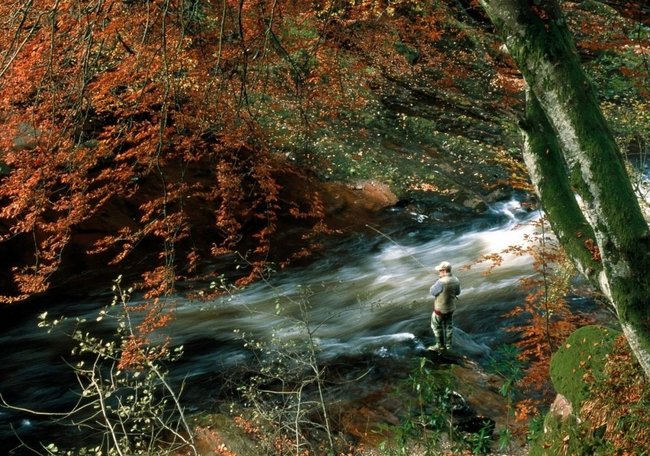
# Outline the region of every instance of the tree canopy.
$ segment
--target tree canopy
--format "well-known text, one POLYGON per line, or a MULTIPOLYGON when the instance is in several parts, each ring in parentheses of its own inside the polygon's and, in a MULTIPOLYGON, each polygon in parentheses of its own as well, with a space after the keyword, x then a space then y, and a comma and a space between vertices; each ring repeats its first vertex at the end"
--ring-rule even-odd
MULTIPOLYGON (((286 181, 312 175, 320 179, 378 178, 403 192, 415 189, 445 195, 454 182, 436 162, 437 153, 455 157, 454 166, 473 161, 485 168, 474 179, 480 186, 525 185, 510 122, 521 104, 522 80, 510 59, 499 50, 488 19, 476 2, 434 3, 414 0, 292 2, 276 0, 203 1, 199 0, 48 0, 3 3, 0 42, 0 178, 0 248, 10 260, 1 273, 3 302, 18 301, 45 290, 65 262, 84 264, 91 255, 116 265, 146 255, 141 284, 153 294, 169 293, 178 278, 202 277, 210 272, 205 259, 236 253, 246 266, 241 283, 256 277, 273 257, 273 238, 283 226, 295 224, 323 233, 325 210, 319 191, 292 192, 286 181), (412 143, 414 152, 391 145, 393 127, 412 143)), ((569 2, 571 26, 579 36, 579 51, 590 58, 624 46, 632 53, 645 50, 642 38, 603 22, 600 12, 569 2)), ((619 77, 643 81, 643 68, 612 59, 612 71, 619 77)), ((631 1, 619 9, 635 19, 643 9, 631 1)), ((635 104, 647 106, 647 88, 641 86, 635 104)), ((314 247, 308 242, 291 254, 299 257, 314 247)), ((605 106, 615 116, 622 103, 605 106)))

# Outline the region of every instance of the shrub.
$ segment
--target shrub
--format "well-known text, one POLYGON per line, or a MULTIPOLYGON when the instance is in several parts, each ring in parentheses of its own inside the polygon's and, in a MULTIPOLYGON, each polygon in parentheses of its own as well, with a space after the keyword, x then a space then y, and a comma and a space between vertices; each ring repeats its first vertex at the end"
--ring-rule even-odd
MULTIPOLYGON (((145 340, 135 325, 136 317, 129 305, 131 289, 127 290, 121 289, 119 277, 114 286, 115 297, 111 305, 101 310, 91 329, 96 332, 100 321, 114 318, 115 330, 113 337, 104 338, 95 335, 89 330, 90 322, 80 318, 74 319, 74 331, 70 335, 75 343, 72 353, 75 361, 69 363, 77 378, 80 387, 79 400, 70 412, 56 415, 57 420, 69 425, 84 429, 89 441, 94 442, 87 446, 64 449, 51 442, 42 445, 46 455, 103 455, 112 456, 163 455, 178 454, 178 450, 191 451, 183 454, 198 454, 177 393, 168 382, 166 363, 175 361, 181 356, 182 346, 171 350, 165 339, 160 343, 156 343, 152 333, 145 340), (138 360, 137 364, 131 362, 124 368, 125 353, 131 361, 138 360), (140 341, 134 347, 133 341, 140 341)), ((62 325, 66 318, 49 319, 46 311, 39 316, 39 326, 51 331, 67 325, 62 325)), ((30 411, 41 416, 47 413, 30 411)), ((3 401, 3 406, 15 408, 3 401)), ((148 313, 142 321, 147 322, 148 313)))

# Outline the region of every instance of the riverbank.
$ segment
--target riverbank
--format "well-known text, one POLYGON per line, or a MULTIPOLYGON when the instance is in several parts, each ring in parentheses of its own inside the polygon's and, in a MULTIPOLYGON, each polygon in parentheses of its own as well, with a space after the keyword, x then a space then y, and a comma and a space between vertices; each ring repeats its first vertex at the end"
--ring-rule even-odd
MULTIPOLYGON (((463 294, 456 319, 462 363, 419 363, 423 353, 416 342, 428 338, 430 267, 445 258, 459 268, 512 245, 533 234, 531 208, 509 203, 512 190, 528 191, 515 119, 522 110, 522 79, 491 34, 485 16, 464 2, 436 4, 425 10, 409 4, 392 15, 357 15, 343 7, 332 30, 319 29, 318 18, 272 22, 290 52, 272 61, 250 60, 251 70, 277 69, 282 90, 249 84, 247 120, 256 122, 250 145, 217 122, 198 133, 179 128, 175 137, 156 142, 171 150, 158 175, 150 175, 152 160, 132 158, 138 171, 128 182, 128 191, 106 201, 92 218, 71 225, 60 268, 50 276, 54 287, 23 305, 2 308, 2 395, 18 407, 63 412, 80 397, 70 358, 71 343, 65 331, 46 334, 36 327, 36 315, 48 310, 54 319, 64 315, 87 320, 83 327, 117 343, 106 320, 97 323, 97 311, 111 301, 110 285, 119 273, 130 286, 160 262, 170 239, 148 230, 157 221, 193 220, 174 249, 179 293, 166 297, 177 318, 165 330, 175 348, 183 346, 184 356, 169 367, 169 377, 187 403, 188 415, 197 415, 206 453, 223 454, 237 446, 221 432, 243 433, 240 454, 257 454, 261 440, 267 453, 279 450, 294 453, 311 445, 321 455, 328 445, 327 420, 341 445, 360 445, 359 451, 377 452, 385 437, 396 445, 407 433, 423 429, 411 377, 426 367, 445 377, 445 382, 419 383, 439 406, 426 412, 445 424, 452 396, 434 389, 451 380, 477 414, 494 420, 499 431, 508 420, 506 400, 499 402, 500 379, 485 374, 482 362, 494 347, 515 341, 505 314, 526 300, 517 284, 535 274, 528 259, 510 255, 496 273, 484 277, 485 266, 462 272, 463 294), (115 239, 112 254, 129 251, 125 262, 109 266, 112 255, 88 255, 97 239, 115 239), (240 224, 233 253, 214 256, 216 241, 225 239, 224 228, 240 224), (178 192, 176 219, 167 219, 167 202, 154 217, 148 210, 172 189, 178 192), (232 286, 251 269, 249 253, 257 251, 263 237, 255 283, 244 289, 232 286), (190 165, 174 154, 189 144, 207 154, 190 165), (309 57, 301 48, 309 35, 330 52, 309 57), (270 426, 259 428, 252 416, 263 412, 270 426), (219 204, 233 210, 216 223, 219 204), (295 93, 284 84, 289 80, 307 91, 295 93), (204 299, 217 287, 223 298, 204 299), (204 419, 201 415, 210 409, 221 413, 204 419), (183 279, 199 270, 192 282, 183 279), (244 164, 234 172, 227 165, 244 164), (229 183, 230 194, 219 193, 229 183), (295 62, 306 65, 296 72, 295 62)), ((643 159, 650 129, 647 91, 642 83, 648 31, 601 2, 566 3, 569 21, 578 36, 578 48, 602 98, 602 105, 625 155, 643 159)), ((153 130, 148 115, 115 119, 90 111, 92 128, 79 156, 101 149, 105 153, 90 170, 108 175, 131 147, 138 151, 157 149, 117 138, 100 148, 96 141, 113 134, 124 121, 136 132, 153 130)), ((97 440, 82 440, 41 416, 3 410, 0 414, 8 450, 18 444, 14 432, 36 445, 68 435, 71 446, 97 440)), ((0 229, 8 241, 0 244, 0 256, 8 260, 0 271, 3 295, 17 270, 30 271, 40 253, 32 232, 13 237, 10 221, 1 219, 0 229)), ((142 85, 128 81, 110 96, 138 91, 142 85)), ((53 188, 55 199, 68 194, 64 179, 53 188)), ((476 432, 469 445, 496 444, 476 432)), ((446 432, 426 430, 426 439, 441 437, 446 432)), ((57 171, 78 169, 65 160, 57 171)), ((12 169, 0 163, 0 174, 7 177, 12 169)), ((18 144, 29 157, 34 145, 18 144)), ((33 127, 20 127, 28 137, 33 127)))
MULTIPOLYGON (((365 456, 396 454, 407 451, 410 455, 429 454, 436 448, 436 454, 451 454, 464 450, 487 454, 498 447, 497 436, 504 433, 511 425, 512 413, 500 391, 505 380, 495 375, 486 374, 480 366, 466 357, 451 354, 440 356, 422 350, 417 357, 399 360, 369 362, 362 368, 348 363, 336 366, 322 365, 326 396, 324 407, 330 416, 326 426, 318 412, 308 413, 301 429, 301 445, 313 454, 327 454, 327 435, 331 436, 338 454, 365 456), (360 381, 361 377, 369 375, 373 378, 360 381)), ((255 454, 270 454, 269 448, 277 446, 282 437, 277 428, 291 427, 292 423, 275 423, 276 428, 268 428, 260 424, 259 417, 265 415, 263 410, 244 407, 240 404, 216 414, 198 414, 190 420, 197 428, 197 445, 201 454, 209 456, 255 454)), ((524 440, 513 438, 499 454, 518 455, 527 454, 524 440)), ((310 407, 308 389, 306 395, 306 408, 310 407)), ((286 441, 288 448, 297 442, 286 441)))
MULTIPOLYGON (((495 205, 491 213, 442 224, 428 223, 426 217, 406 207, 394 207, 373 220, 375 228, 390 236, 390 240, 374 231, 361 232, 327 245, 325 251, 306 264, 279 271, 268 279, 210 301, 187 300, 180 294, 175 300, 175 317, 164 330, 175 346, 183 346, 184 357, 169 366, 170 382, 183 390, 183 400, 189 414, 247 402, 237 387, 251 385, 251 379, 258 373, 276 367, 276 356, 296 354, 309 327, 314 330, 319 363, 336 375, 326 380, 330 389, 327 403, 338 407, 337 416, 343 414, 344 405, 349 404, 352 410, 360 410, 379 394, 387 398, 396 378, 404 379, 422 354, 420 344, 426 344, 429 337, 430 302, 427 293, 433 276, 423 265, 435 264, 442 256, 460 266, 494 247, 524 236, 530 226, 521 222, 533 214, 514 201, 495 205), (262 344, 267 350, 257 350, 246 343, 262 344)), ((50 302, 47 308, 52 318, 69 317, 68 322, 50 333, 36 327, 36 315, 44 310, 35 309, 33 317, 17 321, 2 335, 4 371, 12 374, 2 379, 3 397, 13 405, 41 411, 66 411, 74 401, 74 373, 61 359, 74 363, 69 336, 76 318, 88 321, 80 327, 111 341, 111 318, 96 322, 98 309, 110 301, 106 296, 96 300, 50 302)), ((510 286, 528 272, 525 261, 514 259, 500 276, 482 277, 480 268, 461 274, 465 289, 457 319, 459 330, 457 341, 460 354, 481 356, 495 340, 503 336, 501 315, 520 298, 510 286), (476 321, 472 308, 486 302, 501 306, 480 321, 476 321)), ((46 441, 55 435, 47 431, 53 427, 47 418, 12 412, 1 417, 20 431, 21 437, 46 441)), ((278 376, 269 383, 287 382, 305 373, 304 367, 278 376)), ((356 412, 349 412, 346 419, 353 421, 356 412)), ((268 402, 271 408, 277 399, 268 402)))

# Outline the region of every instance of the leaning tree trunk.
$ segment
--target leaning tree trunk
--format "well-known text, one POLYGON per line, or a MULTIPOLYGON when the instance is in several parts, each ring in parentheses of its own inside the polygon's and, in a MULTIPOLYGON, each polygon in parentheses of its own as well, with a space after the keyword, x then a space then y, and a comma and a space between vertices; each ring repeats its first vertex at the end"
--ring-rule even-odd
POLYGON ((643 216, 626 171, 621 154, 599 106, 593 90, 581 67, 570 33, 556 0, 541 0, 534 3, 527 0, 480 0, 523 75, 528 88, 526 117, 521 123, 525 139, 524 155, 530 174, 552 226, 562 244, 578 267, 607 297, 616 310, 624 332, 647 377, 650 379, 650 230, 643 216))

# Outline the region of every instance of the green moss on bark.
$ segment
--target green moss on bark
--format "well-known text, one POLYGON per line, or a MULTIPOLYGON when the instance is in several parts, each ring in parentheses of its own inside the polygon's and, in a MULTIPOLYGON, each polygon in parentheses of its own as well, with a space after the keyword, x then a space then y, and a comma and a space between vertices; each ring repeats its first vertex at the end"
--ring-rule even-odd
POLYGON ((637 336, 637 340, 641 347, 646 353, 650 352, 650 318, 648 310, 650 303, 648 300, 648 293, 650 289, 650 280, 647 276, 638 281, 626 279, 617 279, 612 282, 611 286, 613 298, 617 304, 617 310, 620 321, 633 329, 637 336))
POLYGON ((569 255, 590 278, 594 278, 594 273, 601 269, 601 264, 594 260, 592 253, 587 247, 585 240, 594 239, 593 230, 585 218, 575 198, 572 186, 572 182, 567 175, 567 167, 562 155, 556 136, 542 109, 534 95, 528 91, 527 96, 526 121, 524 131, 528 139, 526 154, 530 154, 535 163, 536 172, 539 176, 533 176, 540 198, 553 230, 569 255))
POLYGON ((580 196, 583 200, 589 204, 592 204, 594 199, 590 192, 588 187, 583 178, 582 173, 579 166, 576 164, 571 168, 570 177, 570 181, 572 186, 580 196))
MULTIPOLYGON (((637 241, 648 229, 642 217, 619 150, 612 133, 600 110, 596 95, 580 64, 570 33, 563 19, 551 10, 546 21, 525 9, 520 16, 519 30, 524 30, 523 38, 516 33, 509 33, 508 48, 518 64, 527 81, 545 109, 562 111, 573 130, 570 141, 575 141, 576 150, 567 150, 567 145, 563 144, 566 153, 573 156, 576 164, 572 163, 572 181, 581 197, 591 203, 595 197, 598 201, 599 210, 607 219, 606 225, 618 248, 637 241), (576 163, 589 163, 588 167, 576 163), (624 212, 621 207, 630 207, 624 212)), ((554 129, 557 135, 563 137, 562 126, 556 124, 554 129)))
MULTIPOLYGON (((600 108, 593 89, 583 70, 573 44, 572 36, 562 17, 556 1, 542 2, 531 8, 530 3, 513 0, 481 0, 506 41, 509 49, 550 123, 565 161, 571 166, 571 180, 586 203, 588 217, 594 229, 607 279, 601 284, 605 293, 612 298, 628 336, 634 335, 632 347, 644 368, 646 375, 650 376, 650 283, 647 277, 650 270, 650 229, 642 214, 617 145, 600 108)), ((577 253, 569 249, 570 256, 577 253)), ((570 245, 561 239, 564 246, 570 245)))

